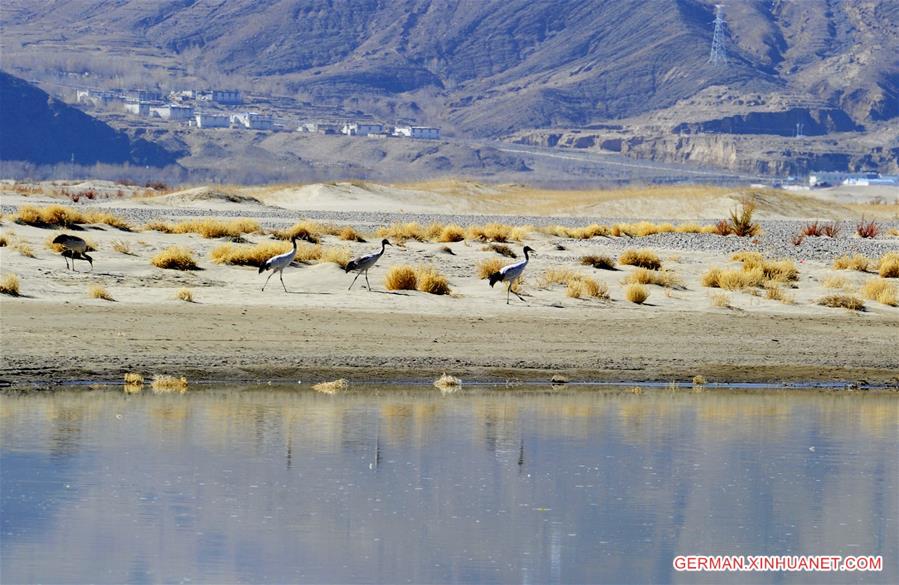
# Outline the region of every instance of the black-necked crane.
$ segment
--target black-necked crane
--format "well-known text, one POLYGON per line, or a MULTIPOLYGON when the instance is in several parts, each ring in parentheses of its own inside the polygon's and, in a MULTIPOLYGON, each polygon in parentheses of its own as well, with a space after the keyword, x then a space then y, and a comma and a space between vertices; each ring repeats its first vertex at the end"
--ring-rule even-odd
POLYGON ((79 237, 67 234, 62 234, 53 239, 52 243, 61 246, 63 249, 61 253, 65 260, 67 268, 69 268, 68 258, 72 257, 72 264, 71 269, 75 271, 74 264, 75 258, 80 258, 89 262, 92 271, 92 257, 86 253, 89 247, 86 241, 79 237))
POLYGON ((345 268, 345 272, 356 271, 356 276, 348 289, 350 290, 360 275, 364 273, 369 292, 371 289, 367 274, 369 269, 376 264, 383 254, 387 245, 392 245, 387 239, 383 239, 381 243, 381 247, 380 251, 375 252, 355 258, 348 262, 345 268))
POLYGON ((293 261, 297 251, 296 237, 291 238, 292 250, 272 257, 266 260, 258 269, 260 274, 266 270, 272 271, 266 280, 262 288, 263 292, 271 277, 277 272, 284 288, 285 292, 289 292, 286 288, 283 279, 283 271, 293 261))
POLYGON ((523 251, 525 256, 524 260, 508 265, 493 274, 489 275, 489 281, 491 288, 498 282, 507 282, 507 304, 509 304, 510 293, 515 294, 521 301, 526 302, 517 292, 510 290, 515 282, 520 279, 529 261, 529 253, 536 253, 529 246, 524 246, 523 251))

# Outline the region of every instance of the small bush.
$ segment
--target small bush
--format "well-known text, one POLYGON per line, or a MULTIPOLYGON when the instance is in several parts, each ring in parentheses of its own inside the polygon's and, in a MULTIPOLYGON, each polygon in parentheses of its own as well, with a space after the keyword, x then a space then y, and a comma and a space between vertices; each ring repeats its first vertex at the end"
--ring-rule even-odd
POLYGON ((449 224, 449 225, 442 227, 436 239, 440 242, 448 243, 461 241, 465 239, 465 230, 463 227, 456 224, 449 224))
POLYGON ((500 258, 490 257, 482 260, 478 262, 476 270, 479 279, 483 280, 488 278, 492 274, 499 271, 505 264, 500 258))
POLYGON ((346 241, 365 242, 366 240, 353 228, 349 226, 345 226, 338 231, 337 236, 340 240, 346 241))
POLYGON ((699 387, 706 385, 707 382, 704 376, 700 375, 697 375, 693 377, 692 382, 693 386, 701 386, 699 387))
POLYGON ((462 383, 460 379, 450 375, 443 373, 440 378, 436 379, 433 384, 434 386, 442 391, 454 390, 461 386, 462 383))
POLYGON ((730 308, 730 298, 727 294, 723 293, 716 293, 711 295, 711 302, 713 306, 721 308, 730 308))
POLYGON ((416 284, 416 290, 423 292, 438 295, 448 295, 451 291, 447 279, 442 275, 433 267, 426 266, 424 267, 418 267, 415 272, 416 284))
POLYGON ((412 240, 423 242, 427 240, 427 234, 420 224, 412 221, 407 223, 396 223, 386 227, 379 228, 376 233, 379 238, 387 238, 398 243, 403 243, 411 239, 412 240))
POLYGON ((154 377, 151 383, 151 387, 154 392, 161 393, 175 392, 184 393, 188 388, 188 382, 186 377, 177 377, 166 375, 159 375, 154 377))
POLYGON ((899 252, 888 252, 880 258, 878 270, 879 275, 883 278, 899 278, 899 252))
POLYGON ((841 233, 842 229, 840 225, 835 222, 830 222, 832 223, 821 225, 821 234, 826 237, 835 238, 841 233))
POLYGON ((186 248, 178 246, 172 246, 156 254, 151 260, 151 264, 157 267, 165 269, 186 270, 198 270, 199 268, 190 250, 186 248))
POLYGON ((833 264, 833 268, 840 270, 852 270, 864 272, 868 272, 870 267, 874 261, 861 254, 855 254, 851 256, 846 255, 836 258, 833 264))
POLYGON ((566 296, 573 298, 582 298, 586 297, 607 300, 609 297, 608 287, 605 283, 596 281, 595 279, 581 275, 569 280, 566 289, 566 296))
POLYGON ((489 223, 483 226, 475 225, 469 226, 466 234, 468 239, 474 240, 500 242, 521 241, 527 237, 530 228, 514 226, 496 223, 489 223))
POLYGON ((0 294, 3 294, 11 296, 19 296, 20 281, 17 275, 13 274, 8 274, 0 279, 0 294))
POLYGON ((864 310, 864 301, 854 296, 848 295, 835 294, 823 297, 816 302, 820 305, 835 308, 843 308, 851 310, 860 311, 864 310))
POLYGON ((863 217, 856 227, 856 233, 859 237, 869 239, 876 238, 880 232, 880 228, 874 220, 866 222, 863 217))
POLYGON ((863 285, 860 291, 862 296, 866 299, 873 300, 886 305, 892 306, 896 306, 897 302, 897 288, 893 283, 881 278, 872 278, 863 285))
POLYGON ((839 276, 828 276, 823 279, 822 284, 823 287, 831 289, 844 289, 849 287, 849 282, 846 278, 839 276))
POLYGON ((766 280, 762 269, 758 267, 748 270, 745 267, 739 270, 727 269, 722 269, 717 267, 713 267, 701 277, 701 283, 703 287, 718 288, 729 290, 740 290, 749 288, 762 286, 766 280))
POLYGON ((124 374, 124 380, 123 378, 124 385, 129 386, 142 386, 144 383, 144 377, 139 373, 133 372, 129 372, 124 374))
POLYGON ((30 258, 36 258, 33 250, 27 242, 23 241, 18 241, 15 246, 15 248, 22 256, 30 258))
POLYGON ((782 260, 776 261, 764 259, 761 253, 746 251, 733 254, 732 259, 742 262, 744 271, 761 270, 765 279, 781 282, 786 282, 798 280, 799 272, 794 263, 790 260, 782 260))
POLYGON ((804 241, 805 237, 805 235, 801 233, 798 233, 792 237, 791 241, 792 245, 797 247, 801 245, 804 241))
POLYGON ((638 284, 631 284, 626 287, 625 295, 628 301, 637 304, 642 304, 649 298, 649 290, 644 285, 638 284))
POLYGON ((115 300, 107 290, 106 288, 100 285, 93 285, 88 288, 88 294, 89 298, 91 298, 109 301, 113 301, 115 300))
POLYGON ((624 277, 624 284, 648 284, 661 286, 667 288, 674 288, 681 287, 683 283, 675 273, 669 270, 649 270, 645 268, 639 268, 624 277))
POLYGON ((322 225, 311 221, 300 221, 289 228, 273 232, 276 238, 289 241, 293 238, 301 239, 310 243, 314 244, 318 243, 326 231, 322 225))
POLYGON ((112 242, 112 246, 113 250, 119 253, 126 255, 135 255, 130 248, 129 244, 121 240, 116 240, 112 242))
POLYGON ((345 391, 349 388, 349 382, 345 379, 340 379, 332 381, 318 383, 313 386, 313 390, 327 394, 334 394, 345 391))
POLYGON ((0 234, 0 247, 5 247, 11 244, 11 243, 13 239, 13 234, 9 233, 11 234, 0 234))
POLYGON ((400 265, 396 266, 392 266, 388 271, 385 277, 385 285, 388 290, 416 290, 417 278, 415 269, 409 265, 400 265))
POLYGON ((603 255, 587 255, 580 258, 580 264, 591 266, 597 269, 608 270, 615 270, 615 262, 611 257, 603 255))
POLYGON ((212 261, 219 264, 253 266, 258 267, 271 257, 287 252, 292 248, 291 244, 283 242, 263 242, 253 245, 238 245, 230 243, 220 244, 209 253, 212 261))
POLYGON ((781 302, 785 304, 793 304, 795 300, 793 295, 784 292, 777 284, 772 282, 765 285, 766 297, 769 300, 773 300, 781 302))
POLYGON ((500 255, 511 258, 517 258, 517 254, 508 246, 504 244, 492 243, 481 249, 484 251, 491 251, 495 252, 500 255))
POLYGON ((721 219, 714 227, 714 234, 721 236, 727 236, 733 233, 730 223, 726 220, 721 219))
POLYGON ((630 249, 624 251, 619 257, 619 264, 636 266, 653 270, 659 270, 662 265, 660 257, 655 253, 648 249, 644 249, 636 250, 630 249))
POLYGON ((175 298, 182 301, 191 303, 194 301, 191 289, 185 288, 180 288, 176 293, 175 298))
POLYGON ((752 221, 752 219, 755 209, 754 203, 750 202, 742 203, 741 209, 735 209, 730 212, 729 231, 739 237, 756 236, 760 231, 760 225, 752 221))

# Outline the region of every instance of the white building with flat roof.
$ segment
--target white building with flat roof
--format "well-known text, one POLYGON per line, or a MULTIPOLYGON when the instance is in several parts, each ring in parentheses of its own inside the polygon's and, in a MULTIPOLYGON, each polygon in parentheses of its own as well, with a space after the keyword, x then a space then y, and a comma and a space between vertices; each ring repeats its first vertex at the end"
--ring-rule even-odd
POLYGON ((148 116, 150 112, 150 103, 141 101, 126 101, 123 107, 125 112, 141 116, 148 116))
POLYGON ((365 136, 373 134, 381 134, 384 132, 384 128, 383 124, 377 123, 363 123, 356 122, 344 124, 341 129, 341 133, 350 136, 365 136))
POLYGON ((158 106, 151 106, 148 114, 152 117, 157 117, 165 120, 180 121, 184 121, 192 119, 194 115, 194 111, 192 107, 172 104, 167 104, 158 106))
POLYGON ((400 136, 421 139, 440 139, 440 129, 435 127, 413 126, 397 126, 394 130, 394 136, 400 136))
POLYGON ((230 116, 222 114, 198 113, 195 116, 195 123, 198 128, 230 128, 230 116))
POLYGON ((274 125, 274 121, 271 115, 262 114, 254 112, 242 112, 244 113, 232 114, 230 118, 231 124, 249 129, 260 130, 271 130, 274 125))

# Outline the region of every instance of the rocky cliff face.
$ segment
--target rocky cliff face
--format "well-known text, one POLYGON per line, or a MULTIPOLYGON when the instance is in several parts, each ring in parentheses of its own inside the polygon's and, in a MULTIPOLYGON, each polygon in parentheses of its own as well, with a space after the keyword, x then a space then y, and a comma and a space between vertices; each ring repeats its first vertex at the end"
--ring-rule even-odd
POLYGON ((154 143, 139 139, 134 139, 83 112, 49 96, 43 91, 21 79, 0 71, 0 133, 4 137, 0 142, 0 160, 17 160, 40 164, 49 164, 72 161, 81 165, 92 165, 96 163, 126 163, 160 167, 175 163, 175 155, 154 143))

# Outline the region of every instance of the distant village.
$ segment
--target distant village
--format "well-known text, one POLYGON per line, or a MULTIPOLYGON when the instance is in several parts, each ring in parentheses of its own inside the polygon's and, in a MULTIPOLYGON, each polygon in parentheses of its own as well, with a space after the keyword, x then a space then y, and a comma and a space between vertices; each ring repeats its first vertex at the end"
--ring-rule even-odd
POLYGON ((329 135, 365 136, 374 137, 394 137, 435 140, 440 139, 440 128, 427 126, 397 125, 390 126, 377 122, 359 120, 343 121, 308 121, 295 126, 277 122, 272 115, 253 111, 240 111, 244 102, 240 90, 224 89, 172 91, 167 95, 155 90, 112 90, 78 89, 75 96, 77 103, 99 107, 114 108, 120 106, 125 113, 134 116, 181 123, 198 128, 243 129, 262 131, 296 131, 329 135))

